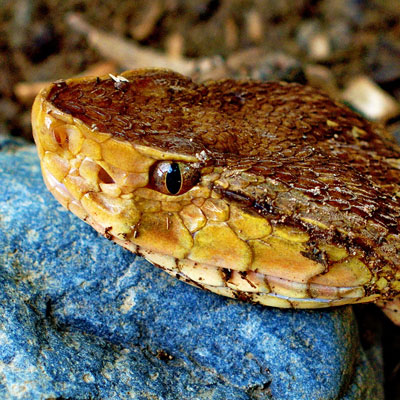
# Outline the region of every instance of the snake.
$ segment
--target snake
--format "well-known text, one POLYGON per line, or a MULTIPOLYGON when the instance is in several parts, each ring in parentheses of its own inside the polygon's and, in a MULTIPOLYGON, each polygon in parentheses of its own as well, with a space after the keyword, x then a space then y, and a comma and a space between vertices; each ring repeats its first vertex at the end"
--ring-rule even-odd
POLYGON ((296 83, 225 79, 200 83, 173 71, 162 69, 139 69, 115 75, 58 80, 45 88, 36 96, 32 111, 32 126, 45 185, 62 205, 105 237, 142 257, 182 281, 223 296, 279 308, 313 309, 368 302, 377 303, 395 323, 400 324, 400 147, 382 125, 368 121, 346 106, 318 89, 296 83))

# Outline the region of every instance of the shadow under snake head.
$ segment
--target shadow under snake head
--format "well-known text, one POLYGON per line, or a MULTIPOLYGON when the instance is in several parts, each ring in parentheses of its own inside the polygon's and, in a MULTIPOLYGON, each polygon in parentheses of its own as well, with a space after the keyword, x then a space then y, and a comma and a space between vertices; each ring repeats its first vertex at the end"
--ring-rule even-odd
POLYGON ((399 215, 400 150, 389 134, 317 90, 294 83, 223 80, 197 84, 188 78, 167 70, 150 69, 126 72, 117 77, 83 78, 56 82, 39 94, 33 107, 32 124, 45 182, 52 193, 63 205, 108 238, 141 255, 179 279, 219 294, 277 307, 314 308, 373 301, 379 302, 394 321, 399 323, 400 263, 399 215))

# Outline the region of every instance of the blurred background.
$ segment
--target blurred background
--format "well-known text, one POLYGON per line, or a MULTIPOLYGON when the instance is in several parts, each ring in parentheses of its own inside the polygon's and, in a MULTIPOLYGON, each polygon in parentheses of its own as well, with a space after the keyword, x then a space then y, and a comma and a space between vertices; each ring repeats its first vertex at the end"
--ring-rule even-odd
MULTIPOLYGON (((0 0, 0 134, 19 136, 31 141, 30 108, 37 92, 49 82, 79 75, 101 75, 144 66, 160 66, 174 69, 199 80, 228 77, 294 81, 315 86, 344 102, 367 118, 384 124, 400 141, 400 0, 230 0, 146 0, 109 2, 97 0, 0 0)), ((384 349, 386 395, 388 399, 400 399, 400 330, 382 318, 380 313, 369 307, 358 311, 363 314, 360 333, 367 346, 370 337, 369 324, 375 324, 375 319, 381 319, 384 349)))

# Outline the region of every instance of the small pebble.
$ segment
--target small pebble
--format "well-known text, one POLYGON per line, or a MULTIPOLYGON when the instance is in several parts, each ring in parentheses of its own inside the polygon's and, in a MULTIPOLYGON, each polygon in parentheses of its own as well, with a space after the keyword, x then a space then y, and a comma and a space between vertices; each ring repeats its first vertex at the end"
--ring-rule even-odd
POLYGON ((328 36, 323 32, 317 34, 310 38, 308 51, 311 58, 315 60, 323 60, 327 59, 330 53, 330 44, 328 36))
POLYGON ((381 88, 367 76, 358 76, 348 83, 343 92, 341 98, 352 107, 361 113, 366 117, 371 120, 383 122, 400 114, 400 105, 396 100, 381 88))
POLYGON ((317 21, 310 20, 301 24, 301 25, 297 33, 297 41, 299 45, 306 53, 311 60, 318 61, 322 61, 328 59, 331 53, 331 43, 327 33, 323 28, 322 30, 321 24, 317 21))
POLYGON ((246 15, 245 21, 246 25, 245 25, 248 37, 252 42, 257 43, 261 41, 263 37, 264 33, 264 26, 263 22, 262 17, 258 11, 254 8, 249 11, 246 15))

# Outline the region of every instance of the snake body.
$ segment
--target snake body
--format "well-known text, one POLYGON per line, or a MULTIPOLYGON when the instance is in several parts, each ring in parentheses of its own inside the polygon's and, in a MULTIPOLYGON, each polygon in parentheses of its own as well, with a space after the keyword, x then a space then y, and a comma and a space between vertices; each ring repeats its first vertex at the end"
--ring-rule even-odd
POLYGON ((277 307, 315 308, 373 301, 379 301, 395 314, 400 291, 400 185, 400 148, 389 134, 313 88, 293 83, 224 80, 197 84, 188 78, 170 71, 151 69, 127 72, 117 77, 83 78, 56 82, 38 94, 33 108, 32 123, 45 183, 58 201, 109 239, 142 256, 181 280, 222 295, 277 307))

